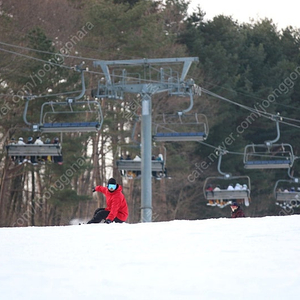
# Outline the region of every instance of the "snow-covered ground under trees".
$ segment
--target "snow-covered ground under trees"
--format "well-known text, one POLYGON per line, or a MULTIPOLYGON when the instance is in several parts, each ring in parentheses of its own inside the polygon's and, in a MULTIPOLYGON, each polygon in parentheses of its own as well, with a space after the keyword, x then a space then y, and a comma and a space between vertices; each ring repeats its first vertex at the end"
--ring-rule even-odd
POLYGON ((101 224, 52 227, 0 228, 0 296, 2 300, 49 299, 53 300, 100 299, 158 300, 227 299, 300 299, 300 215, 287 216, 232 219, 226 218, 190 221, 181 220, 157 223, 123 224, 101 224))

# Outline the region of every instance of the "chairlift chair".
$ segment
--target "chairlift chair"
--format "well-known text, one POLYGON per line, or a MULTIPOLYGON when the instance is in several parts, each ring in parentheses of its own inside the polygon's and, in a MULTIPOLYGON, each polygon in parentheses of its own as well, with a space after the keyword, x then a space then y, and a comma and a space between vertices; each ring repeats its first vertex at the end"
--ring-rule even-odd
POLYGON ((293 150, 292 145, 283 143, 281 144, 271 144, 273 145, 259 144, 256 145, 252 144, 246 146, 244 152, 244 167, 247 169, 288 169, 293 166, 294 158, 293 150))
POLYGON ((212 200, 212 206, 216 206, 223 207, 233 202, 241 202, 247 206, 249 206, 250 194, 251 187, 250 182, 250 178, 247 176, 217 176, 215 177, 209 177, 205 180, 203 188, 204 197, 208 202, 212 200), (241 190, 229 190, 226 188, 232 183, 233 189, 238 182, 241 186, 241 190), (211 190, 207 188, 211 187, 214 189, 219 186, 219 190, 211 190), (243 184, 247 188, 242 189, 243 184))
POLYGON ((288 175, 291 179, 281 179, 276 182, 273 193, 276 201, 276 205, 278 205, 282 207, 300 207, 300 179, 295 177, 291 176, 290 169, 288 171, 288 175))
POLYGON ((85 93, 84 70, 76 65, 75 70, 81 72, 82 90, 80 94, 73 98, 67 98, 66 101, 52 101, 43 103, 41 107, 40 117, 40 121, 37 125, 27 121, 27 115, 29 103, 30 100, 34 100, 35 97, 31 96, 25 98, 26 101, 23 116, 24 122, 28 125, 32 126, 32 130, 48 133, 69 132, 96 132, 101 129, 103 121, 103 117, 100 103, 96 100, 90 101, 88 100, 84 101, 79 99, 83 97, 85 93))
POLYGON ((225 150, 220 149, 216 152, 219 156, 218 161, 218 165, 217 169, 221 176, 213 177, 208 177, 205 181, 203 187, 203 193, 205 198, 208 202, 207 205, 214 206, 224 207, 232 202, 238 202, 241 204, 245 204, 245 206, 249 206, 250 202, 250 198, 251 184, 249 176, 232 176, 231 174, 222 172, 221 167, 222 156, 227 153, 225 150), (231 183, 232 189, 228 188, 231 183), (238 183, 240 186, 235 187, 238 183))
MULTIPOLYGON (((134 155, 140 155, 140 146, 141 145, 138 144, 134 145, 128 145, 120 146, 118 150, 117 151, 122 159, 120 158, 116 161, 116 165, 122 176, 127 176, 129 172, 137 172, 141 173, 142 171, 142 164, 141 160, 136 160, 134 159, 134 155), (131 150, 132 157, 130 154, 130 159, 126 158, 126 154, 130 152, 131 150)), ((151 160, 151 171, 154 172, 161 173, 163 174, 165 169, 166 161, 166 150, 164 146, 164 151, 163 160, 151 160)))
POLYGON ((244 150, 244 167, 247 169, 288 169, 292 167, 294 160, 294 155, 292 145, 284 143, 279 144, 277 143, 280 138, 279 122, 281 119, 278 114, 275 116, 273 116, 273 119, 276 123, 277 137, 273 140, 267 141, 263 144, 251 144, 246 146, 244 150))
POLYGON ((12 144, 6 146, 8 156, 62 156, 62 148, 60 144, 45 144, 41 145, 31 144, 27 144, 23 145, 19 144, 12 144))
POLYGON ((158 142, 176 142, 199 141, 203 141, 207 139, 208 133, 208 124, 207 117, 203 114, 196 113, 194 114, 168 114, 164 114, 158 117, 159 122, 156 122, 154 132, 153 139, 158 142))
POLYGON ((100 104, 98 101, 73 101, 73 99, 67 99, 66 102, 44 102, 41 108, 40 123, 33 127, 34 131, 39 131, 47 133, 68 132, 96 132, 100 130, 102 126, 103 120, 102 112, 100 104), (62 121, 71 115, 71 118, 69 122, 62 121), (86 119, 86 117, 89 117, 90 121, 80 120, 81 119, 86 119), (50 119, 54 120, 51 122, 46 122, 50 119))
MULTIPOLYGON (((142 171, 141 162, 142 161, 126 160, 119 160, 116 162, 118 170, 131 171, 142 171)), ((161 172, 163 171, 163 167, 164 165, 163 161, 156 161, 152 160, 151 163, 152 167, 152 171, 161 172)))
POLYGON ((276 205, 278 205, 282 207, 300 207, 300 191, 297 189, 300 187, 299 183, 292 180, 278 180, 275 185, 274 190, 274 196, 276 201, 276 205), (291 190, 291 186, 296 186, 295 190, 291 190))

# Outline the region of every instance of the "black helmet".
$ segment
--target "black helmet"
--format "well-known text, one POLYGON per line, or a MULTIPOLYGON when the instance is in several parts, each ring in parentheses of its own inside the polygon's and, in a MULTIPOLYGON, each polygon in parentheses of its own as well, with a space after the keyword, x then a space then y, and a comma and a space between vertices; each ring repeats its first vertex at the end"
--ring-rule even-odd
POLYGON ((108 181, 108 184, 116 184, 116 180, 114 178, 110 178, 108 181))

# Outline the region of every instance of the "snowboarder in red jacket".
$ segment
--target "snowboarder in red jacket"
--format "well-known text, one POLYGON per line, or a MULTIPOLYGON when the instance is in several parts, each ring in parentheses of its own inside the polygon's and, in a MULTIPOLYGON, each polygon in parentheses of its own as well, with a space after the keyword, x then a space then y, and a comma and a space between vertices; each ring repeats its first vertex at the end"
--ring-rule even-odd
POLYGON ((106 197, 106 204, 107 204, 106 208, 98 208, 95 212, 93 218, 86 224, 96 223, 100 223, 103 219, 108 224, 112 222, 122 223, 126 221, 128 216, 128 208, 127 203, 125 197, 122 192, 122 187, 118 184, 114 178, 110 178, 107 187, 101 186, 97 186, 93 188, 93 192, 97 191, 103 193, 106 197))
POLYGON ((234 218, 245 217, 245 215, 243 211, 239 205, 235 202, 234 201, 231 205, 231 218, 234 218))

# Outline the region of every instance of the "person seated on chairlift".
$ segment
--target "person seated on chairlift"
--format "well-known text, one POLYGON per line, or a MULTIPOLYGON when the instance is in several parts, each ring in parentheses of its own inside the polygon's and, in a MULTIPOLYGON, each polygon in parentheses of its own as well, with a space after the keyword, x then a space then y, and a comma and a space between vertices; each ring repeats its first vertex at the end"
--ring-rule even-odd
MULTIPOLYGON (((157 175, 157 171, 152 171, 152 176, 156 178, 159 177, 157 175)), ((151 160, 153 161, 157 160, 156 159, 155 155, 152 155, 151 160)))
MULTIPOLYGON (((140 176, 141 174, 141 172, 139 171, 132 171, 133 177, 140 176)), ((134 161, 141 161, 141 159, 137 154, 133 160, 134 161)))
MULTIPOLYGON (((126 176, 126 171, 125 170, 121 170, 119 171, 121 176, 123 177, 126 176)), ((119 160, 124 160, 124 158, 122 154, 121 153, 119 160)))
MULTIPOLYGON (((215 203, 220 205, 224 205, 227 200, 223 199, 225 200, 216 199, 215 202, 215 203)), ((214 192, 217 191, 221 191, 220 185, 217 185, 213 190, 214 192)))
MULTIPOLYGON (((38 136, 35 141, 34 144, 37 145, 43 145, 44 143, 41 138, 41 137, 38 136)), ((40 156, 38 156, 37 159, 40 163, 45 164, 44 158, 40 156)))
MULTIPOLYGON (((8 145, 15 145, 16 143, 15 138, 12 137, 10 140, 10 141, 8 145)), ((11 156, 11 160, 14 161, 18 158, 14 156, 11 156)))
MULTIPOLYGON (((30 161, 33 165, 37 165, 36 158, 36 156, 32 156, 30 157, 30 161)), ((31 137, 29 137, 27 141, 27 144, 33 144, 34 142, 33 143, 33 138, 31 137)))
POLYGON ((39 145, 43 145, 44 144, 41 138, 42 137, 37 137, 35 142, 34 143, 34 144, 39 145))
POLYGON ((206 189, 207 192, 209 192, 213 191, 213 186, 210 184, 209 184, 206 189))
MULTIPOLYGON (((25 158, 25 156, 19 156, 18 159, 18 163, 21 164, 22 164, 22 163, 27 161, 25 158)), ((19 137, 19 139, 17 143, 19 145, 25 145, 25 142, 24 142, 22 137, 19 137)))
POLYGON ((237 182, 234 188, 234 190, 242 190, 242 185, 241 185, 238 183, 237 182))
POLYGON ((163 155, 161 154, 159 154, 157 158, 158 161, 163 161, 163 155))
POLYGON ((245 217, 245 215, 239 204, 237 202, 233 202, 230 207, 231 207, 231 218, 234 218, 245 217))
MULTIPOLYGON (((60 156, 53 156, 53 159, 52 160, 56 163, 60 165, 64 164, 63 163, 63 159, 62 155, 58 155, 60 156)), ((59 144, 59 139, 57 136, 55 139, 54 137, 53 144, 55 145, 59 144)))
POLYGON ((220 185, 218 185, 212 190, 215 191, 220 191, 221 190, 220 185))
POLYGON ((230 184, 229 185, 227 188, 227 190, 234 190, 233 186, 234 185, 230 184))

